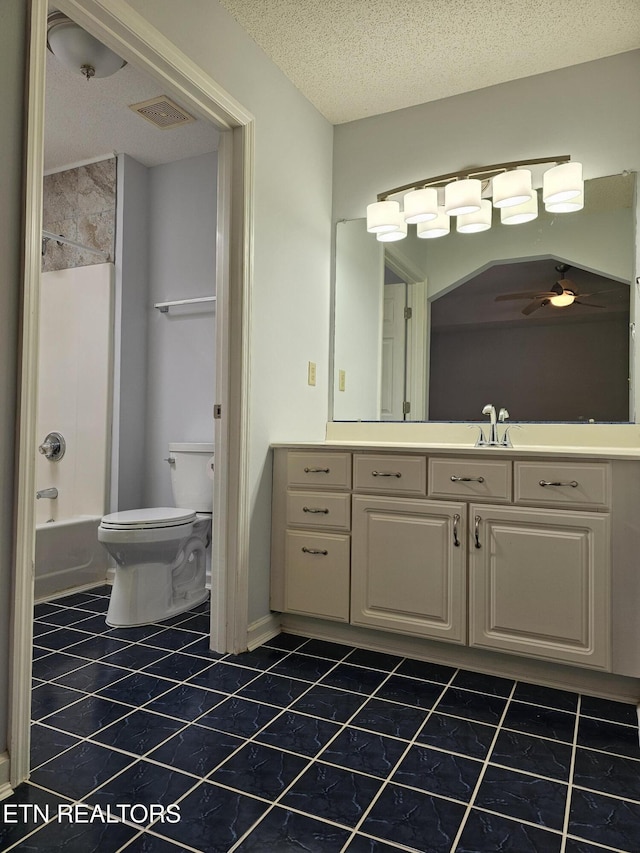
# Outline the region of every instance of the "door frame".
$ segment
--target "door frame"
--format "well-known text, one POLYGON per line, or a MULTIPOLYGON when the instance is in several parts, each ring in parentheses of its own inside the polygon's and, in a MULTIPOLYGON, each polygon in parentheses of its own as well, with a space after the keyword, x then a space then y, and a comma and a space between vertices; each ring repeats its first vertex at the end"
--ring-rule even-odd
MULTIPOLYGON (((216 358, 217 400, 222 406, 222 418, 215 421, 216 476, 214 482, 214 501, 224 511, 214 514, 212 569, 214 578, 212 618, 212 643, 214 650, 236 652, 246 649, 248 616, 249 478, 249 341, 252 274, 253 218, 254 119, 248 111, 122 0, 56 0, 57 7, 121 56, 161 82, 165 92, 224 130, 219 158, 217 252, 217 313, 216 358)), ((31 681, 33 627, 35 528, 34 502, 42 210, 47 0, 30 0, 29 57, 26 116, 22 320, 19 387, 14 578, 10 632, 9 723, 10 785, 14 787, 29 777, 31 681)))

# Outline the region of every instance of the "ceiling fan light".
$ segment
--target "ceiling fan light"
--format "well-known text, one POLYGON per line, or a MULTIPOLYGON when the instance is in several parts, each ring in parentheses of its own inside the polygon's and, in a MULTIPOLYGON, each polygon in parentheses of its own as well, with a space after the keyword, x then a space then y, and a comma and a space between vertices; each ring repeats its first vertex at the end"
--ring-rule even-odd
POLYGON ((416 229, 418 238, 425 239, 433 239, 445 236, 450 233, 450 217, 444 211, 444 207, 439 205, 436 219, 418 223, 416 229))
POLYGON ((554 202, 549 202, 545 203, 545 208, 548 212, 557 213, 575 212, 582 209, 584 206, 584 194, 582 191, 580 194, 568 200, 562 200, 554 202))
POLYGON ((532 189, 530 198, 526 201, 518 205, 508 207, 504 207, 500 209, 501 224, 508 225, 521 224, 536 219, 538 215, 538 195, 536 190, 532 189))
POLYGON ((391 242, 403 239, 407 236, 408 230, 408 226, 402 213, 399 210, 395 215, 395 219, 396 227, 392 230, 390 230, 376 233, 376 240, 383 242, 391 242))
POLYGON ((511 207, 525 203, 530 199, 532 191, 532 180, 531 171, 526 169, 516 169, 516 170, 500 173, 493 178, 492 185, 494 207, 501 208, 511 207))
POLYGON ((485 198, 481 202, 481 207, 479 211, 457 216, 456 230, 461 233, 477 233, 487 230, 491 227, 492 219, 492 208, 491 201, 485 198))
POLYGON ((367 232, 378 234, 397 230, 399 226, 399 220, 400 206, 398 201, 381 201, 367 205, 367 232))
POLYGON ((543 200, 546 205, 567 201, 582 194, 584 190, 582 171, 582 164, 574 161, 558 165, 546 171, 543 176, 543 200))
POLYGON ((575 300, 575 295, 572 291, 568 290, 564 290, 562 294, 557 295, 549 297, 549 300, 552 305, 556 307, 566 307, 572 304, 575 300))
POLYGON ((423 222, 435 219, 438 214, 438 196, 436 188, 423 188, 407 193, 404 198, 404 218, 407 223, 416 223, 423 222))
POLYGON ((47 46, 50 51, 59 61, 73 72, 84 75, 88 80, 92 77, 100 78, 109 76, 124 66, 127 62, 61 12, 56 10, 48 16, 47 46))
POLYGON ((445 213, 449 216, 458 216, 473 213, 481 210, 481 204, 482 182, 477 179, 470 178, 451 182, 445 186, 445 201, 444 205, 445 213))

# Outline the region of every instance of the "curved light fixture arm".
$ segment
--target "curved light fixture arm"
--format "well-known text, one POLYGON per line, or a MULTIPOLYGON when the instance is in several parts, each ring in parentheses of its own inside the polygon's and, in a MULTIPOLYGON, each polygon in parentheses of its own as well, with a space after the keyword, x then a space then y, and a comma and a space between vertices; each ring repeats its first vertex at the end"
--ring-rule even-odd
POLYGON ((475 167, 460 171, 423 179, 379 193, 376 198, 378 202, 387 200, 389 197, 412 190, 425 188, 431 186, 439 186, 455 180, 474 178, 487 180, 502 172, 525 166, 538 165, 553 163, 557 165, 563 164, 571 161, 571 155, 561 155, 555 156, 506 162, 480 167, 475 167))

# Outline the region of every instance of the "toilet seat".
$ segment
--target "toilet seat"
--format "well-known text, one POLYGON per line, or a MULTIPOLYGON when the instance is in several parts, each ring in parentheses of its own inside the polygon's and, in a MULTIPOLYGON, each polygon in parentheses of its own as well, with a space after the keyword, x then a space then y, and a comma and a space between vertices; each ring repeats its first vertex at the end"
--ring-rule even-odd
POLYGON ((109 530, 148 530, 169 528, 191 523, 196 520, 196 512, 190 509, 167 507, 157 507, 115 512, 102 517, 101 528, 109 530))

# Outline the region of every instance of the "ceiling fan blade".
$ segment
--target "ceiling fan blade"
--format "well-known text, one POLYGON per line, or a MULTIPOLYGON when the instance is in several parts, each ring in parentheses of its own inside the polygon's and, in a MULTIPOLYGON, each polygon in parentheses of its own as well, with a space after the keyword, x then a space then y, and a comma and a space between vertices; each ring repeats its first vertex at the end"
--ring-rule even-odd
POLYGON ((583 305, 583 306, 587 307, 602 308, 606 308, 606 306, 581 301, 581 300, 576 299, 573 304, 583 305))
POLYGON ((540 308, 548 304, 550 299, 544 298, 540 300, 536 299, 523 309, 522 312, 524 315, 528 315, 540 308))
POLYGON ((565 289, 571 290, 575 292, 575 287, 571 281, 564 279, 555 282, 551 289, 553 291, 553 295, 562 295, 565 289))
POLYGON ((557 295, 556 291, 547 292, 533 291, 522 291, 524 292, 507 294, 496 296, 494 301, 501 301, 519 299, 542 299, 557 295))

